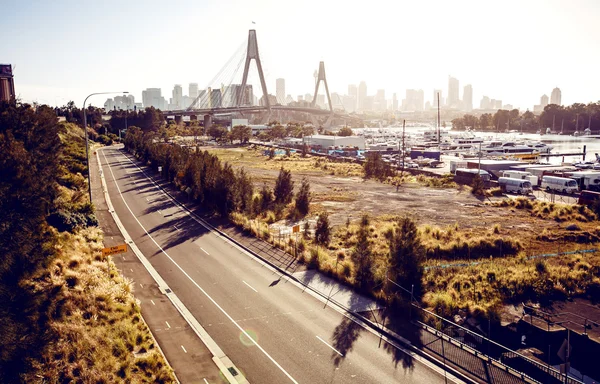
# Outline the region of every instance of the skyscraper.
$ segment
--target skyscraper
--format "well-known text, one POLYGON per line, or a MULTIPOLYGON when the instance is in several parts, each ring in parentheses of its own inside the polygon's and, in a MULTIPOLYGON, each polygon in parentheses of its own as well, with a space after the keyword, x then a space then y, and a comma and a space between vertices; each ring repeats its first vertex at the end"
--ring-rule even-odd
POLYGON ((480 103, 480 109, 486 110, 491 109, 493 108, 490 98, 487 96, 483 96, 480 103))
POLYGON ((459 83, 458 79, 449 76, 448 91, 448 96, 447 103, 448 107, 453 108, 457 108, 459 105, 460 100, 459 97, 459 83))
POLYGON ((142 103, 144 108, 151 107, 158 109, 165 109, 166 107, 165 99, 162 97, 160 88, 148 88, 142 92, 142 103))
POLYGON ((172 103, 174 108, 177 109, 182 109, 182 105, 183 97, 182 87, 180 84, 176 84, 172 92, 172 103))
POLYGON ((15 98, 15 92, 13 76, 12 72, 12 68, 10 64, 0 64, 0 101, 9 101, 15 98))
POLYGON ((540 101, 540 105, 542 109, 549 104, 549 99, 547 95, 545 94, 541 96, 540 101))
POLYGON ((387 106, 387 105, 385 97, 385 89, 381 89, 377 91, 374 101, 375 105, 374 104, 374 109, 380 111, 386 110, 387 106))
POLYGON ((469 84, 464 87, 463 94, 463 109, 468 112, 471 112, 473 109, 473 101, 472 86, 469 84))
POLYGON ((198 84, 196 83, 190 83, 189 86, 189 94, 188 92, 189 97, 194 99, 197 98, 198 94, 198 84))
POLYGON ((561 90, 557 87, 552 90, 552 91, 550 99, 550 103, 553 104, 562 105, 561 102, 561 90))
POLYGON ((360 111, 364 110, 366 106, 367 90, 367 86, 365 81, 361 81, 358 87, 357 108, 360 111))
POLYGON ((282 104, 282 105, 286 104, 285 81, 283 78, 279 78, 277 79, 276 80, 276 95, 277 103, 282 104))
POLYGON ((397 94, 395 93, 393 93, 392 102, 392 109, 393 111, 397 111, 398 109, 398 105, 397 94))
POLYGON ((433 94, 432 106, 436 108, 438 107, 438 93, 439 95, 439 101, 440 107, 444 105, 443 92, 441 89, 434 89, 433 94))

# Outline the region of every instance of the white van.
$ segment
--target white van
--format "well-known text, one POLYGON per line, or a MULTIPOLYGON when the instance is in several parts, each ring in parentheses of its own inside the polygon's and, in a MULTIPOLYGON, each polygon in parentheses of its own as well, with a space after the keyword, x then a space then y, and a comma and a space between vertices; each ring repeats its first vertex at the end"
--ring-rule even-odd
POLYGON ((578 185, 576 181, 570 178, 559 177, 543 175, 542 177, 541 188, 547 191, 557 191, 565 193, 575 193, 579 191, 578 185))
POLYGON ((526 180, 530 181, 533 187, 534 186, 538 186, 538 181, 539 181, 537 176, 533 176, 531 172, 524 171, 510 170, 508 171, 504 171, 502 177, 512 178, 526 180))
POLYGON ((516 193, 526 195, 532 193, 532 183, 527 180, 516 178, 505 177, 501 177, 497 180, 499 185, 503 191, 511 193, 516 193))

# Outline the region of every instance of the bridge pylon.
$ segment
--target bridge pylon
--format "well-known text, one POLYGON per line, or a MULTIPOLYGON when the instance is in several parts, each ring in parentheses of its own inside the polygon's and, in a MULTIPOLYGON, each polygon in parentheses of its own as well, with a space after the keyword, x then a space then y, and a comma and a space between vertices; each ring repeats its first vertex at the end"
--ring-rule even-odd
POLYGON ((333 111, 331 98, 329 93, 327 81, 325 73, 324 63, 322 60, 319 65, 318 75, 317 77, 317 81, 315 85, 315 90, 311 105, 314 108, 316 104, 318 91, 321 81, 325 82, 324 83, 326 94, 328 100, 329 110, 333 116, 333 111))
POLYGON ((247 52, 241 87, 241 90, 238 96, 237 102, 237 106, 241 106, 245 92, 248 77, 248 73, 251 59, 254 59, 256 62, 262 89, 264 101, 269 116, 271 111, 270 101, 269 99, 265 80, 259 55, 256 34, 256 30, 249 30, 247 52))

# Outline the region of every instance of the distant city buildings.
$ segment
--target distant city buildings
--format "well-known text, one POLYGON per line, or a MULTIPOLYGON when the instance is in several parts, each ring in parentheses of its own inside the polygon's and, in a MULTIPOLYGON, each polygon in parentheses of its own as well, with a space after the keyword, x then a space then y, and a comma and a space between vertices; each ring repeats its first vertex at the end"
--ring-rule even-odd
POLYGON ((106 112, 113 110, 134 110, 140 106, 136 105, 134 96, 130 94, 129 95, 115 96, 114 99, 110 98, 106 100, 103 106, 106 112))
POLYGON ((450 108, 460 108, 459 89, 459 83, 458 79, 449 76, 448 87, 448 91, 447 106, 450 108))
POLYGON ((14 78, 13 80, 12 66, 9 64, 0 64, 0 101, 9 101, 14 99, 15 97, 14 78))
POLYGON ((284 105, 286 104, 286 100, 285 85, 285 79, 281 78, 277 78, 279 79, 276 79, 276 95, 277 103, 280 104, 284 105))
POLYGON ((551 94, 550 101, 551 104, 562 105, 561 100, 561 90, 557 87, 553 89, 551 94))
POLYGON ((365 81, 361 81, 358 87, 357 104, 357 108, 355 108, 359 111, 362 111, 367 110, 367 99, 366 101, 367 95, 367 86, 365 81))
POLYGON ((467 112, 471 112, 473 109, 473 92, 472 87, 470 84, 465 86, 463 92, 463 96, 462 109, 467 112))
POLYGON ((424 107, 424 90, 407 89, 406 92, 405 97, 402 101, 402 111, 423 111, 424 107))
POLYGON ((434 89, 432 101, 431 106, 437 108, 438 104, 438 94, 439 96, 439 103, 440 107, 445 105, 443 95, 443 91, 440 89, 434 89))

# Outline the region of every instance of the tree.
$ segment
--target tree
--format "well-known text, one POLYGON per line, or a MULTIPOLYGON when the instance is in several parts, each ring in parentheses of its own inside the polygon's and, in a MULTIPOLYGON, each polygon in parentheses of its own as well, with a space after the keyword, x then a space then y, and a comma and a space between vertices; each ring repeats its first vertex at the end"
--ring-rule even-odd
POLYGON ((472 188, 472 194, 477 195, 481 195, 482 197, 485 193, 485 187, 484 183, 482 179, 479 175, 476 175, 473 179, 471 186, 472 188))
POLYGON ((353 134, 353 132, 351 128, 347 127, 344 127, 340 129, 338 133, 339 136, 352 136, 353 134))
POLYGON ((327 212, 322 212, 319 216, 316 224, 315 233, 315 239, 316 243, 327 247, 330 241, 331 229, 329 221, 327 212))
POLYGON ((263 186, 260 192, 260 208, 261 212, 265 212, 270 208, 271 204, 273 201, 273 194, 270 188, 268 188, 266 184, 263 184, 263 186))
POLYGON ((293 191, 294 183, 292 180, 291 172, 289 170, 285 170, 282 166, 275 184, 274 190, 275 202, 277 204, 283 204, 285 205, 291 202, 293 195, 293 191))
POLYGON ((271 139, 282 139, 286 136, 286 131, 285 127, 279 124, 276 124, 272 126, 267 130, 267 133, 271 139))
POLYGON ((243 168, 238 171, 236 176, 235 187, 234 191, 236 207, 240 212, 246 212, 250 211, 252 203, 253 190, 253 186, 252 181, 250 177, 243 168))
POLYGON ((251 128, 245 125, 237 125, 233 127, 231 132, 233 140, 239 140, 241 144, 242 143, 245 143, 249 141, 251 136, 252 132, 251 128))
POLYGON ((310 202, 310 185, 308 180, 305 176, 301 181, 301 186, 295 198, 295 204, 296 210, 302 217, 306 216, 309 212, 310 202))
POLYGON ((218 141, 225 137, 227 133, 227 130, 223 127, 217 124, 214 124, 208 129, 207 134, 212 137, 216 140, 218 141))
POLYGON ((363 166, 365 174, 365 178, 376 178, 381 180, 393 175, 393 173, 389 164, 383 161, 382 155, 378 152, 367 153, 366 161, 363 166))
POLYGON ((369 233, 368 229, 369 225, 369 218, 366 214, 362 216, 359 229, 357 236, 357 243, 351 255, 351 258, 355 265, 356 275, 355 279, 359 287, 363 289, 368 288, 371 284, 373 280, 373 274, 371 268, 371 245, 369 239, 369 233))
POLYGON ((414 292, 416 297, 420 297, 422 291, 421 286, 421 282, 423 270, 421 264, 425 257, 425 249, 419 236, 417 228, 413 220, 407 217, 396 219, 396 225, 389 237, 389 242, 388 277, 398 284, 409 290, 414 286, 414 292))

